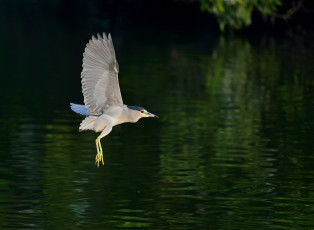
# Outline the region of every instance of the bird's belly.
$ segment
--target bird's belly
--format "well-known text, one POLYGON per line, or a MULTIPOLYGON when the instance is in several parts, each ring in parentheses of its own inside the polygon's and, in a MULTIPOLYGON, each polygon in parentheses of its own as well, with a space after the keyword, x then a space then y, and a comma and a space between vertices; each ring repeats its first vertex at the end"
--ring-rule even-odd
POLYGON ((124 123, 126 122, 119 119, 114 119, 114 126, 124 123))
POLYGON ((114 126, 124 123, 130 122, 131 121, 127 120, 125 116, 121 115, 113 119, 114 121, 114 126))

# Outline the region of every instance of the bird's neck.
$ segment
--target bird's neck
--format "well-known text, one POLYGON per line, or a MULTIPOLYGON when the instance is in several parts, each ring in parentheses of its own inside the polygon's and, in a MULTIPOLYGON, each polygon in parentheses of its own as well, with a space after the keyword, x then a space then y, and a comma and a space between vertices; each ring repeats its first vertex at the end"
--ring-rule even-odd
POLYGON ((141 117, 139 114, 139 112, 135 110, 131 109, 129 109, 126 105, 124 108, 125 112, 124 110, 125 113, 124 113, 126 117, 125 116, 126 122, 130 122, 134 123, 138 121, 141 117))

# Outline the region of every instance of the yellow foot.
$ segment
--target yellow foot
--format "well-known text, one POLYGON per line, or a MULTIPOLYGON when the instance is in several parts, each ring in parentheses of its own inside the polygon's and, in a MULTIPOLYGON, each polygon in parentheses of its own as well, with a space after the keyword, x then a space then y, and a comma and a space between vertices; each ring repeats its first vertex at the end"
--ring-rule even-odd
POLYGON ((104 165, 103 156, 102 152, 98 152, 95 159, 95 163, 97 166, 98 167, 99 167, 99 163, 101 162, 103 166, 104 165))
POLYGON ((103 153, 100 141, 101 140, 97 138, 96 140, 97 154, 95 159, 95 163, 97 166, 98 167, 99 167, 99 163, 101 162, 103 166, 104 164, 103 157, 103 153))

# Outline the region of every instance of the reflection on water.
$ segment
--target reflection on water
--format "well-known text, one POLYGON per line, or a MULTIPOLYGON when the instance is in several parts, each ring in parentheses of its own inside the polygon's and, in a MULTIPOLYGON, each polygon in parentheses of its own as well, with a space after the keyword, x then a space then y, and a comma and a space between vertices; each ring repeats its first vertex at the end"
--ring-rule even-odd
MULTIPOLYGON (((175 109, 167 111, 168 125, 162 125, 161 177, 165 187, 162 193, 163 197, 178 199, 173 208, 181 201, 184 206, 193 203, 193 220, 199 223, 206 223, 231 228, 242 229, 249 225, 262 226, 302 228, 304 223, 309 224, 312 212, 313 198, 308 192, 312 194, 313 184, 310 180, 304 181, 304 174, 313 179, 313 173, 309 163, 313 163, 313 158, 310 154, 309 123, 311 116, 311 99, 305 98, 307 85, 295 81, 304 81, 299 69, 293 70, 286 66, 281 66, 279 56, 269 54, 269 50, 257 51, 246 41, 234 39, 229 41, 222 38, 212 55, 200 55, 199 60, 203 78, 196 89, 201 89, 201 85, 207 85, 203 92, 185 97, 184 88, 182 94, 170 98, 172 105, 176 104, 175 109), (269 73, 273 77, 272 82, 268 81, 269 73), (183 98, 183 102, 179 104, 175 103, 183 98), (283 80, 281 84, 275 83, 283 80)), ((183 210, 179 223, 190 223, 183 210)))
POLYGON ((13 70, 7 64, 1 67, 10 78, 4 79, 7 86, 4 90, 1 118, 0 207, 0 229, 101 229, 124 228, 185 229, 309 229, 313 227, 314 199, 314 161, 312 139, 313 131, 313 82, 312 51, 291 45, 289 40, 279 41, 267 37, 254 42, 239 38, 214 38, 207 34, 178 39, 174 34, 160 34, 160 38, 152 38, 145 42, 116 34, 116 49, 120 64, 121 87, 125 103, 144 107, 160 116, 161 120, 143 119, 137 124, 126 124, 115 127, 114 131, 103 140, 105 166, 100 168, 94 166, 96 134, 91 132, 79 133, 78 128, 81 118, 69 111, 68 102, 81 100, 79 77, 81 54, 85 41, 82 37, 74 44, 71 36, 61 31, 56 39, 48 40, 64 49, 59 51, 49 48, 33 51, 43 56, 26 58, 38 43, 32 42, 33 34, 22 34, 22 38, 28 38, 30 42, 24 53, 17 57, 9 56, 13 52, 2 45, 0 59, 4 60, 6 55, 21 67, 13 70), (40 80, 46 76, 47 82, 40 80))

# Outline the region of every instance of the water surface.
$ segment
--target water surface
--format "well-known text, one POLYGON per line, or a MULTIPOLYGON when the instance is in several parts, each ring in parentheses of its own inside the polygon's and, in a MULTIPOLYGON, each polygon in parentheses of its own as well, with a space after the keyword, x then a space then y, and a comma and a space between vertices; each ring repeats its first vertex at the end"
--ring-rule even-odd
POLYGON ((125 104, 142 106, 153 113, 159 115, 160 119, 142 119, 136 124, 126 124, 115 127, 110 135, 102 140, 105 165, 99 168, 94 166, 96 133, 90 132, 78 133, 78 127, 82 117, 69 111, 69 102, 82 103, 80 80, 82 52, 87 41, 95 29, 87 26, 70 30, 58 21, 46 21, 33 27, 18 19, 11 19, 9 27, 2 27, 0 54, 2 90, 0 151, 0 229, 9 229, 220 229, 310 229, 314 227, 313 85, 313 48, 305 37, 273 37, 245 38, 238 36, 226 37, 204 32, 189 35, 179 31, 158 31, 158 36, 152 32, 117 28, 112 31, 120 68, 120 85, 125 104))

